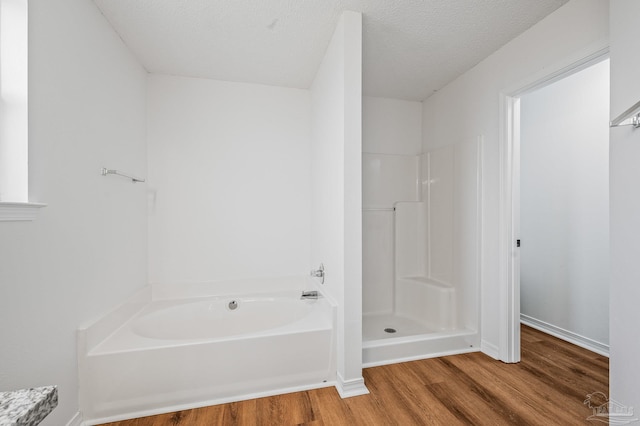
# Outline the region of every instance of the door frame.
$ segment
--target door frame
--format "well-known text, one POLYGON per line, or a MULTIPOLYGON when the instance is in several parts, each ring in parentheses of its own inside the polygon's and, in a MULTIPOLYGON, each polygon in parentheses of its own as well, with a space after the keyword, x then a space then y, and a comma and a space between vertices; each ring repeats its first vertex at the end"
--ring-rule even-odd
POLYGON ((499 336, 498 359, 507 363, 520 362, 520 254, 517 242, 520 238, 520 96, 546 86, 609 58, 609 43, 600 42, 556 65, 545 69, 513 86, 500 91, 500 135, 499 144, 500 166, 499 267, 499 336))

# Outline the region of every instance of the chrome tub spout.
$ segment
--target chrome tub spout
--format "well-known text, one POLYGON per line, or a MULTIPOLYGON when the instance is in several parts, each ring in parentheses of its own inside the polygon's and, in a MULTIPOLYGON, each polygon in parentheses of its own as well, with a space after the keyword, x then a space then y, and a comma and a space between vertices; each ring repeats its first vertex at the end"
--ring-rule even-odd
POLYGON ((316 290, 312 291, 303 291, 301 296, 301 300, 306 299, 318 299, 319 296, 318 291, 314 291, 316 290))

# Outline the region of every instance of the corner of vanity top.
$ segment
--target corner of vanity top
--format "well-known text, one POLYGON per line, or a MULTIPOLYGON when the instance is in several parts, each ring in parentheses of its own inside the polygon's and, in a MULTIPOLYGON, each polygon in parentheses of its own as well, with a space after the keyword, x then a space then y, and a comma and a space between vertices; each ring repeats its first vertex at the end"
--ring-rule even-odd
POLYGON ((40 423, 58 404, 58 392, 56 386, 45 386, 43 387, 17 390, 16 391, 0 392, 0 425, 35 425, 40 423))

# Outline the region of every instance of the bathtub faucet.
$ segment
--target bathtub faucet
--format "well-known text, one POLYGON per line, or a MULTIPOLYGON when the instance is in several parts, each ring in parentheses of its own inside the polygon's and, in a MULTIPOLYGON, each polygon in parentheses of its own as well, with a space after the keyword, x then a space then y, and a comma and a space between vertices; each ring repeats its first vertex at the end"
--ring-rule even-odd
POLYGON ((310 275, 313 277, 321 278, 321 284, 324 284, 325 273, 324 270, 324 266, 321 262, 319 269, 315 270, 311 270, 311 271, 310 275))
POLYGON ((318 299, 319 296, 318 291, 314 291, 316 290, 312 291, 303 291, 301 296, 301 300, 306 299, 318 299))

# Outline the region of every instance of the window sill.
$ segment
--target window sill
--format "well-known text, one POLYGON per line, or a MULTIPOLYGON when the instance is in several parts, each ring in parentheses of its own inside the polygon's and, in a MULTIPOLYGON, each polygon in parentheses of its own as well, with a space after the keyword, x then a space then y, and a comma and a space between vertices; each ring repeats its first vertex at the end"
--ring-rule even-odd
POLYGON ((27 202, 0 202, 0 222, 7 221, 32 221, 36 219, 38 212, 40 208, 46 207, 47 204, 27 202))

